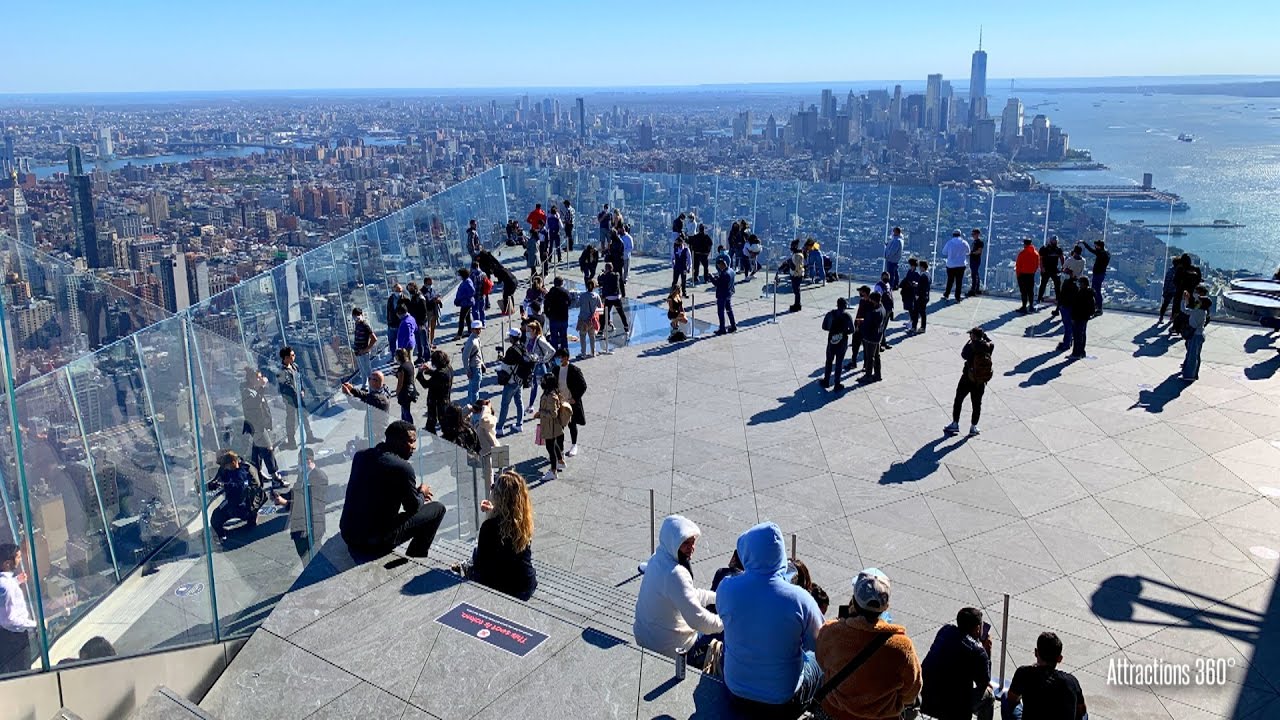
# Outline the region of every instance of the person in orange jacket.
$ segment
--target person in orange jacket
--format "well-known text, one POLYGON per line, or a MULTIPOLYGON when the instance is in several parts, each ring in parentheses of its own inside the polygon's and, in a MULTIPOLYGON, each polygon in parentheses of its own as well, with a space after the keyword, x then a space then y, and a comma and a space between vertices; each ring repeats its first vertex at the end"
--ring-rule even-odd
POLYGON ((1022 303, 1019 312, 1024 313, 1036 311, 1034 294, 1035 276, 1040 267, 1040 256, 1031 239, 1026 237, 1023 242, 1023 248, 1017 256, 1015 263, 1015 270, 1022 303))

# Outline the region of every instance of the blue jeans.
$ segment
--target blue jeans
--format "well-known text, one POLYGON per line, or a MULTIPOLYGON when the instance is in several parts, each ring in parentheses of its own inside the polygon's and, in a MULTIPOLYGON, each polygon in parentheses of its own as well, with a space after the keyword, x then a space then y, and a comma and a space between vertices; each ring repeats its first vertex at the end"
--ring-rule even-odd
POLYGON ((545 364, 539 363, 534 367, 533 377, 530 388, 531 391, 527 406, 534 409, 541 379, 548 373, 545 364))
POLYGON ((558 350, 567 347, 567 335, 568 321, 549 320, 549 326, 548 339, 553 347, 558 350))
POLYGON ((731 304, 731 298, 716 298, 719 323, 719 329, 722 331, 726 330, 725 319, 727 314, 730 327, 736 328, 736 321, 731 304))
POLYGON ((522 387, 518 381, 512 381, 503 387, 501 405, 496 428, 500 431, 505 427, 509 406, 513 398, 516 406, 515 427, 518 430, 522 428, 524 409, 522 398, 522 387))
POLYGON ((809 275, 815 282, 821 280, 825 282, 824 261, 821 253, 818 249, 809 252, 806 264, 809 275))
POLYGON ((419 360, 425 360, 429 353, 429 349, 427 341, 427 331, 424 325, 419 325, 415 332, 415 349, 419 360))
POLYGON ((473 320, 478 320, 484 323, 486 319, 485 310, 485 303, 482 301, 473 304, 471 310, 471 316, 473 320))
POLYGON ((357 386, 361 386, 366 384, 372 372, 372 356, 371 351, 363 354, 355 355, 358 371, 352 383, 357 386))
POLYGON ((482 375, 478 369, 468 374, 467 379, 467 404, 473 404, 478 400, 480 387, 482 379, 482 375))
POLYGON ((890 288, 894 290, 898 288, 900 280, 899 273, 899 263, 886 261, 885 264, 885 271, 889 273, 890 279, 890 288))
POLYGON ((1182 365, 1182 377, 1197 380, 1201 362, 1201 354, 1205 339, 1204 335, 1198 333, 1193 335, 1186 340, 1186 356, 1182 365))
POLYGON ((1073 332, 1074 329, 1071 309, 1064 305, 1060 305, 1059 307, 1064 329, 1064 336, 1062 341, 1062 345, 1068 348, 1072 345, 1074 337, 1073 332))
POLYGON ((981 257, 976 258, 970 258, 969 264, 970 268, 970 293, 975 293, 981 291, 981 284, 979 280, 979 272, 981 264, 981 257))
POLYGON ((1095 301, 1095 312, 1101 312, 1103 305, 1103 297, 1102 288, 1106 274, 1106 270, 1092 273, 1092 285, 1095 301))

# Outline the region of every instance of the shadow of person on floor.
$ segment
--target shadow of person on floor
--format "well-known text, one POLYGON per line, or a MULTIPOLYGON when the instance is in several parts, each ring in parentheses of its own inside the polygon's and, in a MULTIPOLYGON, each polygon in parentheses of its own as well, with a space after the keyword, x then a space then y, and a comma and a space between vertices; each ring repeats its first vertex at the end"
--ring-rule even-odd
POLYGON ((1046 385, 1061 376, 1063 370, 1073 363, 1069 356, 1064 356, 1058 363, 1046 367, 1042 367, 1036 370, 1025 379, 1019 383, 1019 387, 1025 388, 1046 385))
POLYGON ((1133 337, 1133 343, 1136 347, 1132 354, 1135 357, 1157 357, 1165 355, 1181 339, 1176 335, 1167 335, 1167 328, 1159 325, 1153 325, 1144 329, 1133 337))
POLYGON ((1180 378, 1178 374, 1174 374, 1165 379, 1161 384, 1152 388, 1140 390, 1138 398, 1128 409, 1142 409, 1149 413, 1162 413, 1169 402, 1178 398, 1189 384, 1180 378))
POLYGON ((884 472, 879 480, 880 485, 898 484, 915 481, 927 477, 937 470, 946 456, 963 445, 969 439, 967 435, 944 435, 927 443, 915 451, 911 457, 894 463, 884 472), (954 441, 944 446, 949 440, 954 441))
POLYGON ((759 425, 780 422, 797 417, 802 414, 813 412, 844 394, 825 390, 815 381, 806 383, 800 387, 790 396, 778 398, 780 404, 776 407, 756 413, 747 420, 747 426, 759 425))
POLYGON ((1037 355, 1025 358, 1003 374, 1010 377, 1029 373, 1045 364, 1054 357, 1060 355, 1062 351, 1053 349, 1037 355))
POLYGON ((1265 380, 1274 377, 1280 368, 1280 350, 1276 355, 1271 358, 1244 369, 1244 373, 1247 378, 1251 380, 1265 380))

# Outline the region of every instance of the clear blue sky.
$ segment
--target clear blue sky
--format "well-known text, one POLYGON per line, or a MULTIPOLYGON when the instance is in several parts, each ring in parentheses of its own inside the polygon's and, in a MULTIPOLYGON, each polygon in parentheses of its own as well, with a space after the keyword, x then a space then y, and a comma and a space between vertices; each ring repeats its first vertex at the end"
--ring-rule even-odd
POLYGON ((0 3, 7 52, 0 92, 42 92, 397 87, 425 88, 676 85, 714 83, 918 79, 933 71, 967 82, 970 55, 983 25, 991 78, 1082 77, 1133 75, 1271 74, 1280 71, 1275 35, 1280 13, 1262 0, 1228 0, 1224 2, 1068 0, 1064 2, 812 0, 785 2, 702 0, 623 2, 560 0, 544 3, 509 0, 63 0, 16 0, 0 3))

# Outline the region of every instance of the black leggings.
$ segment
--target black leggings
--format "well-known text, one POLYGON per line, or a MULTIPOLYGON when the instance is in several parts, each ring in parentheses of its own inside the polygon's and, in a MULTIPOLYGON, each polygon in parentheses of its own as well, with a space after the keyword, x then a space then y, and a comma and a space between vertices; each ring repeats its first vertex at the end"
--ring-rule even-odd
POLYGON ((551 471, 555 471, 558 466, 563 463, 564 443, 564 435, 562 434, 552 438, 543 438, 551 465, 551 471))
POLYGON ((1041 271, 1038 295, 1038 301, 1043 303, 1046 293, 1046 288, 1049 283, 1052 282, 1055 298, 1059 295, 1061 287, 1061 281, 1060 274, 1056 272, 1048 273, 1041 271))
POLYGON ((1019 273, 1017 276, 1017 283, 1020 289, 1021 305, 1024 309, 1034 304, 1034 294, 1035 274, 1019 273))
POLYGON ((962 375, 957 386, 955 400, 953 406, 953 422, 958 423, 960 418, 963 402, 966 396, 970 396, 972 401, 971 424, 977 425, 980 420, 982 399, 985 391, 985 384, 973 382, 966 371, 962 375))
POLYGON ((629 330, 629 323, 625 311, 623 303, 619 298, 614 300, 604 300, 604 324, 607 325, 611 323, 611 310, 616 309, 621 320, 624 330, 629 330))

